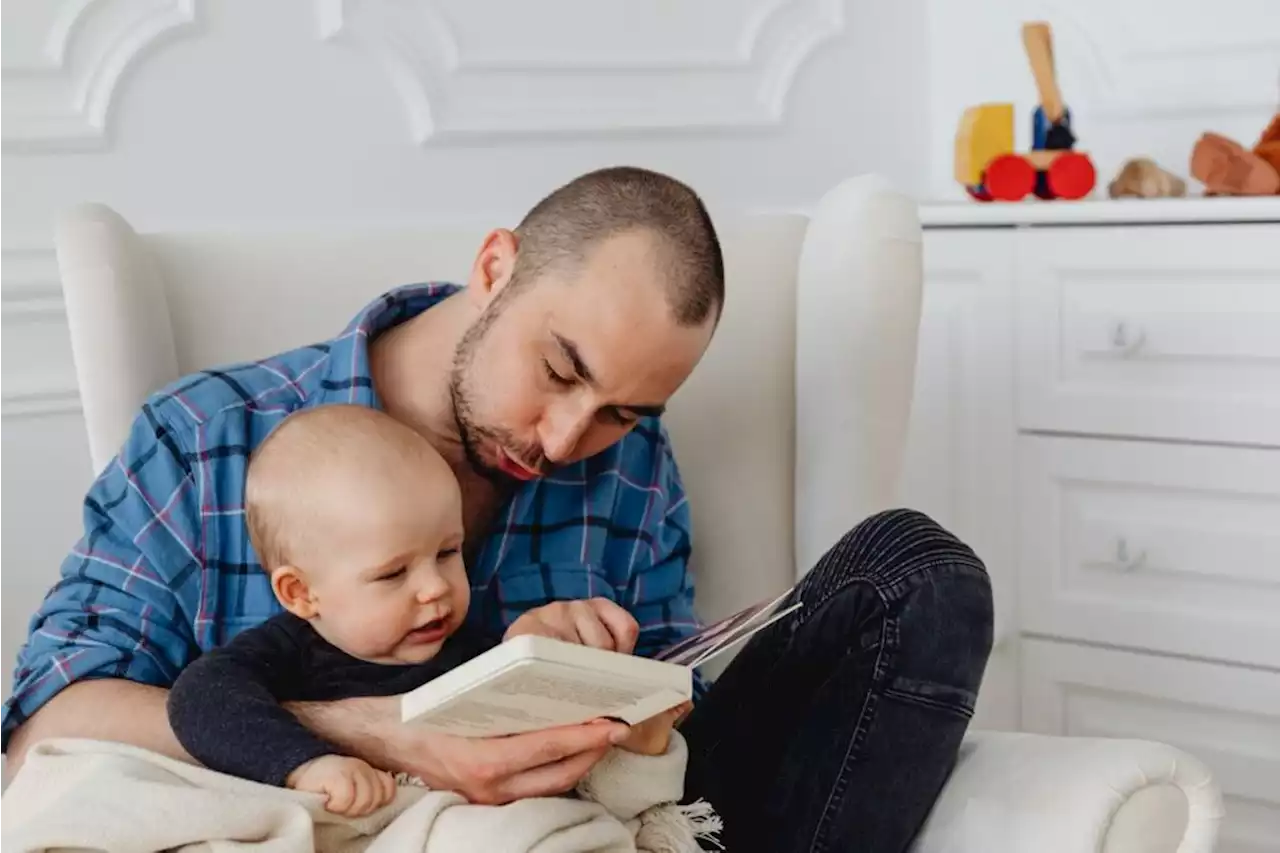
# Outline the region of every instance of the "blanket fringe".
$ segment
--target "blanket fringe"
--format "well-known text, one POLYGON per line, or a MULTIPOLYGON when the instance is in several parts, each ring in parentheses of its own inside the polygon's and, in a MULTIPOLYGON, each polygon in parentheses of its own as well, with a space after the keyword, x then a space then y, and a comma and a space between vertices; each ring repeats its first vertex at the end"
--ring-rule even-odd
POLYGON ((420 778, 404 772, 395 773, 394 780, 398 786, 427 787, 424 781, 420 778))
POLYGON ((636 848, 647 853, 695 853, 704 849, 699 841, 706 841, 718 849, 724 849, 716 836, 723 828, 722 819, 706 801, 700 799, 686 805, 666 804, 653 807, 640 815, 641 826, 636 837, 636 848))
MULTIPOLYGON (((691 803, 682 805, 671 803, 652 807, 639 815, 640 827, 636 837, 637 848, 645 853, 697 853, 705 849, 699 842, 706 841, 720 851, 724 849, 717 836, 723 830, 723 820, 705 800, 699 799, 691 803)), ((402 772, 395 775, 397 785, 427 787, 420 778, 402 772)))

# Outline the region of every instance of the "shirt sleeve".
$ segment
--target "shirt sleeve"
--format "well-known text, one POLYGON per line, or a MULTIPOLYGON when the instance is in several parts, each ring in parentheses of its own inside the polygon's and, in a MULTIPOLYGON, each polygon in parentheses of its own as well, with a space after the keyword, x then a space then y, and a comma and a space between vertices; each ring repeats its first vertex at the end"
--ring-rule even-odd
POLYGON ((14 730, 69 684, 85 679, 114 678, 167 687, 198 651, 191 626, 195 616, 183 608, 183 599, 198 603, 201 560, 199 497, 189 463, 175 431, 159 417, 150 402, 142 407, 121 450, 91 485, 83 504, 83 532, 62 563, 60 576, 30 621, 27 639, 18 654, 11 696, 4 706, 2 727, 4 751, 14 730))
POLYGON ((238 634, 230 643, 206 653, 185 669, 170 691, 168 702, 169 721, 179 742, 196 760, 213 770, 270 785, 283 786, 291 772, 311 759, 340 751, 311 732, 280 703, 294 692, 295 679, 308 670, 308 661, 297 639, 276 620, 238 634))
MULTIPOLYGON (((655 464, 654 479, 658 486, 659 504, 648 533, 652 537, 651 561, 632 574, 628 592, 629 608, 639 625, 636 655, 650 657, 704 627, 695 610, 695 588, 689 565, 692 548, 692 524, 689 504, 675 459, 665 439, 655 464)), ((696 670, 694 676, 694 700, 699 700, 706 690, 706 682, 696 670)))

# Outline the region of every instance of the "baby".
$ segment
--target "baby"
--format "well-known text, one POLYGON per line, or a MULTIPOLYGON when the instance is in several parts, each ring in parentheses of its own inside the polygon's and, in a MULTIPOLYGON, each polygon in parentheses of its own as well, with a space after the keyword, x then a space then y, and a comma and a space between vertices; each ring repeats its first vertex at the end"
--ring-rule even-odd
MULTIPOLYGON (((263 783, 326 795, 326 809, 347 816, 366 815, 393 800, 397 784, 392 775, 340 750, 303 726, 281 703, 406 693, 493 645, 464 624, 471 594, 462 555, 463 533, 460 488, 446 462, 414 431, 375 409, 343 405, 306 410, 291 416, 262 443, 250 460, 245 489, 245 509, 249 535, 284 612, 198 658, 181 673, 170 693, 168 708, 172 729, 185 749, 208 768, 263 783)), ((683 746, 673 728, 679 709, 673 709, 633 728, 619 748, 627 753, 668 756, 683 746)), ((683 761, 667 765, 683 779, 683 761)), ((591 797, 591 778, 579 790, 591 797)))

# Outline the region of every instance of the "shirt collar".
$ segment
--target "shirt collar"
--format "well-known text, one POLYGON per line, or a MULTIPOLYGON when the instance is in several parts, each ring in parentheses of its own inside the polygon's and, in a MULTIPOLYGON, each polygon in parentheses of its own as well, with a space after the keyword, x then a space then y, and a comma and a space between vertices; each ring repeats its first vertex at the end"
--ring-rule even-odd
POLYGON ((322 382, 320 404, 350 403, 381 409, 382 405, 372 381, 368 345, 378 334, 416 316, 462 289, 459 285, 442 282, 406 285, 387 292, 369 304, 351 320, 340 336, 329 342, 329 361, 327 374, 322 382))

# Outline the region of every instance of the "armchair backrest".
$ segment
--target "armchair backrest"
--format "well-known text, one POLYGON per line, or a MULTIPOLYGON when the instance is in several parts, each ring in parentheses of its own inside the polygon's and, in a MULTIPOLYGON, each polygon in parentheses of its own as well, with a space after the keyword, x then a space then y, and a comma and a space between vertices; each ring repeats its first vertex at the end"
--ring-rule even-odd
MULTIPOLYGON (((921 289, 920 232, 914 205, 874 178, 858 178, 836 187, 811 215, 755 215, 718 223, 727 265, 727 304, 718 332, 704 361, 671 403, 667 421, 693 510, 698 601, 703 615, 710 619, 783 589, 855 520, 891 503, 905 440, 913 381, 921 289)), ((481 227, 443 226, 247 233, 211 231, 138 234, 117 212, 98 204, 70 209, 58 224, 57 249, 93 465, 100 471, 119 448, 140 405, 153 390, 193 370, 263 356, 330 337, 376 294, 402 283, 431 280, 465 281, 484 232, 481 227)))

